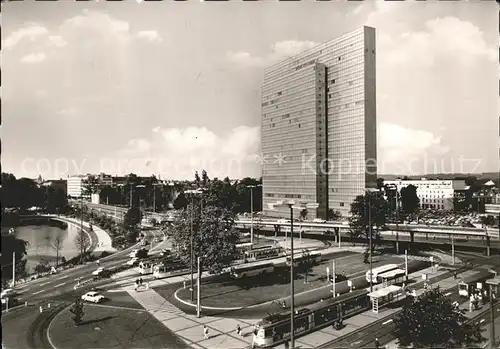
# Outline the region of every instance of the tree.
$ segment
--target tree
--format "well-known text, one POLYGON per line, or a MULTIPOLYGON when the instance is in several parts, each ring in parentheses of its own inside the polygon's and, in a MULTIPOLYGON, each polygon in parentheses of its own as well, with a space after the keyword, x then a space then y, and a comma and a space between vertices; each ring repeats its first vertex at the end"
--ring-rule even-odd
POLYGON ((210 181, 209 177, 208 176, 206 171, 204 170, 202 170, 201 186, 204 188, 207 187, 207 186, 210 181))
POLYGON ((302 221, 306 220, 308 214, 308 210, 306 209, 302 209, 300 212, 300 218, 302 221))
POLYGON ((80 260, 82 263, 87 252, 91 245, 91 243, 90 239, 88 235, 83 229, 79 229, 79 233, 75 236, 74 241, 75 245, 78 249, 80 252, 80 260))
POLYGON ((415 213, 418 209, 419 207, 419 199, 417 195, 417 190, 416 186, 410 184, 410 185, 407 186, 402 188, 400 194, 400 198, 401 202, 402 210, 407 214, 415 213))
POLYGON ((201 180, 199 176, 198 171, 196 171, 195 174, 195 183, 198 188, 199 188, 201 184, 201 180))
POLYGON ((308 283, 308 275, 314 265, 315 265, 316 259, 315 255, 311 254, 309 250, 308 251, 307 249, 302 252, 302 256, 299 261, 299 269, 303 274, 304 272, 304 283, 308 283))
POLYGON ((333 221, 338 221, 342 219, 342 214, 338 211, 334 211, 333 209, 329 209, 328 212, 328 220, 333 221))
POLYGON ((455 348, 465 346, 470 347, 483 341, 482 330, 479 323, 469 322, 463 310, 459 310, 454 307, 450 298, 444 295, 438 287, 430 291, 412 303, 404 306, 401 313, 394 321, 396 327, 395 334, 399 341, 399 345, 405 347, 412 346, 415 348, 425 348, 440 347, 455 348))
POLYGON ((125 228, 128 229, 134 230, 139 223, 140 223, 143 217, 142 211, 137 207, 132 207, 125 214, 123 223, 125 228))
POLYGON ((73 320, 75 325, 78 326, 82 323, 82 319, 84 315, 84 307, 83 302, 80 298, 76 298, 70 309, 70 311, 73 315, 71 317, 72 321, 73 320))
POLYGON ((45 262, 39 262, 34 268, 35 273, 40 274, 42 274, 50 271, 51 269, 51 267, 45 262))
POLYGON ((27 254, 27 250, 28 242, 24 240, 18 238, 12 234, 7 235, 1 235, 1 251, 0 258, 2 269, 1 276, 2 280, 7 280, 12 278, 12 272, 13 254, 15 251, 16 265, 15 269, 16 273, 16 276, 21 276, 26 273, 25 267, 26 265, 26 260, 22 258, 27 254))
POLYGON ((181 209, 185 209, 189 204, 189 202, 186 197, 184 193, 179 193, 175 199, 173 203, 174 209, 178 210, 181 209))
POLYGON ((51 244, 52 249, 56 252, 56 268, 58 267, 59 263, 59 254, 61 250, 63 245, 63 241, 61 237, 60 236, 56 236, 52 242, 52 246, 51 244))
POLYGON ((353 203, 351 205, 351 217, 349 217, 350 235, 355 238, 363 237, 368 240, 370 236, 369 221, 369 207, 371 210, 371 221, 375 229, 372 229, 372 251, 381 238, 379 231, 381 228, 385 227, 387 218, 388 208, 388 203, 383 197, 382 193, 378 192, 367 191, 364 195, 357 196, 353 203))
POLYGON ((164 227, 164 232, 171 240, 173 245, 177 246, 181 260, 190 266, 191 229, 191 217, 193 221, 193 250, 194 254, 193 263, 193 268, 196 268, 196 258, 201 256, 203 265, 210 273, 220 273, 223 268, 230 266, 231 262, 238 258, 236 247, 239 239, 239 233, 234 227, 234 213, 220 207, 204 205, 202 214, 200 214, 201 208, 197 202, 193 207, 190 206, 182 211, 175 219, 170 227, 164 227))

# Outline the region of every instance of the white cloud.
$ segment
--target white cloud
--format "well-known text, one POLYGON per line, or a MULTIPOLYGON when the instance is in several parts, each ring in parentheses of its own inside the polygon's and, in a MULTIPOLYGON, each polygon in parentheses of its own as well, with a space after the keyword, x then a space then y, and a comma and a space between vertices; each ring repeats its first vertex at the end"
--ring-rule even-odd
POLYGON ((259 152, 260 142, 260 127, 254 127, 240 126, 221 136, 204 127, 172 128, 165 128, 155 127, 150 139, 133 139, 129 141, 127 147, 119 153, 127 158, 127 163, 134 165, 123 172, 146 173, 155 173, 173 178, 191 178, 195 170, 206 169, 211 177, 223 177, 228 176, 238 178, 245 175, 242 171, 242 167, 255 168, 256 161, 255 156, 259 152))
POLYGON ((29 64, 38 63, 42 61, 46 58, 46 56, 43 52, 39 52, 37 53, 33 53, 26 55, 21 58, 21 62, 29 64))
POLYGON ((93 31, 97 33, 101 33, 125 40, 131 39, 130 32, 130 26, 128 22, 112 18, 112 17, 104 13, 94 11, 84 10, 81 14, 66 20, 60 28, 64 31, 69 29, 88 30, 93 31))
POLYGON ((160 36, 157 31, 153 30, 147 30, 145 31, 140 31, 137 33, 137 37, 141 39, 144 39, 151 42, 155 42, 153 41, 160 42, 164 40, 160 37, 160 36))
POLYGON ((69 107, 58 111, 57 114, 58 115, 66 117, 72 117, 76 116, 80 113, 78 109, 75 107, 69 107))
POLYGON ((450 148, 442 144, 442 138, 428 131, 406 128, 396 124, 390 123, 380 123, 377 132, 379 151, 378 157, 379 161, 379 173, 386 173, 393 172, 395 167, 405 169, 407 173, 413 174, 418 173, 422 173, 420 170, 409 168, 414 164, 424 159, 438 159, 450 152, 450 148))
POLYGON ((383 54, 388 58, 387 64, 406 64, 410 63, 431 66, 435 64, 437 60, 453 57, 454 61, 459 61, 463 63, 472 63, 476 64, 475 58, 484 58, 493 61, 497 58, 498 52, 494 45, 489 45, 484 39, 483 34, 478 28, 469 22, 460 20, 454 17, 446 17, 430 20, 425 23, 426 30, 409 33, 407 32, 393 38, 385 37, 380 43, 385 46, 378 51, 387 51, 383 54))
POLYGON ((247 66, 265 66, 286 58, 297 54, 318 45, 318 43, 310 41, 286 40, 284 41, 280 41, 272 45, 270 54, 265 57, 254 56, 250 53, 241 51, 239 52, 234 52, 230 51, 225 55, 230 62, 247 66))
POLYGON ((57 47, 63 47, 67 45, 67 43, 62 36, 56 35, 52 35, 48 38, 51 45, 57 47))
POLYGON ((15 31, 8 36, 3 41, 2 39, 2 44, 3 48, 7 48, 8 49, 13 47, 24 39, 28 39, 33 42, 38 37, 46 35, 48 31, 45 27, 37 25, 33 25, 35 26, 21 28, 15 31))

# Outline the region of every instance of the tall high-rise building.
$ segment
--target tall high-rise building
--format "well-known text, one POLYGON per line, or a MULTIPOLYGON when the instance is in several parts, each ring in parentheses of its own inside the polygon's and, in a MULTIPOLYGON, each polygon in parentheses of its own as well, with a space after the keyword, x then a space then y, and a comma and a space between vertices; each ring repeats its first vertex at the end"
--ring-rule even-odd
POLYGON ((308 218, 328 218, 328 211, 338 211, 345 216, 349 213, 350 205, 357 195, 362 195, 366 187, 373 187, 377 177, 376 120, 376 68, 375 29, 365 26, 278 63, 266 69, 262 89, 262 123, 263 207, 265 215, 287 217, 289 213, 286 208, 269 209, 268 204, 283 200, 293 200, 319 204, 318 210, 309 210, 308 218))

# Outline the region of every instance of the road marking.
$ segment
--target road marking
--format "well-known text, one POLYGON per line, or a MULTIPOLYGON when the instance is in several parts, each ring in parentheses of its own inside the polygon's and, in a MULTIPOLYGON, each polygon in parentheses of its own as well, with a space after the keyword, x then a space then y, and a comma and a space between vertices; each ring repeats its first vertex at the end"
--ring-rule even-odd
POLYGON ((111 290, 106 291, 110 293, 126 292, 126 290, 122 289, 113 289, 111 290))
POLYGON ((35 292, 31 295, 35 295, 38 294, 42 292, 44 292, 44 290, 40 290, 40 291, 35 292))
POLYGON ((66 282, 64 282, 55 286, 53 287, 57 287, 62 286, 66 284, 66 282))
POLYGON ((60 279, 64 279, 70 276, 68 275, 64 276, 61 276, 60 279))
POLYGON ((448 296, 452 294, 452 292, 449 292, 444 295, 447 296, 448 296))
POLYGON ((48 284, 51 282, 46 282, 41 284, 38 286, 43 286, 48 284))
POLYGON ((393 321, 393 319, 390 319, 386 321, 381 324, 385 325, 393 321))
POLYGON ((351 346, 354 346, 362 342, 362 340, 361 340, 351 343, 351 346))
POLYGON ((482 323, 486 320, 484 319, 482 319, 481 318, 480 323, 482 323))

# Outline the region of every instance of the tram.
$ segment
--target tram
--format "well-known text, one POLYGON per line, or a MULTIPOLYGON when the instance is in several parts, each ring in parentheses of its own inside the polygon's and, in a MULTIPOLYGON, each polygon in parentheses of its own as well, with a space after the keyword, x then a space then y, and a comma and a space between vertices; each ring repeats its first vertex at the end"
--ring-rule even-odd
MULTIPOLYGON (((299 336, 325 327, 332 324, 337 321, 357 314, 368 310, 370 306, 368 291, 364 290, 358 290, 342 295, 334 299, 330 299, 310 305, 306 308, 297 310, 294 319, 294 335, 299 336)), ((257 323, 257 333, 254 338, 254 346, 261 348, 266 348, 275 346, 284 342, 290 337, 290 312, 268 316, 257 323)))
POLYGON ((159 264, 154 266, 153 269, 153 277, 156 279, 164 278, 170 276, 171 276, 175 273, 180 273, 188 270, 189 268, 186 266, 182 264, 176 263, 162 263, 164 264, 159 264))
POLYGON ((366 278, 367 282, 378 283, 379 281, 379 276, 387 272, 395 270, 399 268, 398 264, 388 264, 379 267, 373 268, 372 273, 371 273, 369 269, 366 273, 366 278))
MULTIPOLYGON (((311 251, 310 256, 312 260, 311 263, 313 264, 317 264, 321 262, 322 261, 322 257, 321 253, 316 251, 317 252, 312 252, 311 251)), ((297 255, 299 256, 294 257, 294 267, 299 266, 303 259, 304 259, 304 255, 302 254, 297 255)), ((286 265, 289 266, 291 265, 291 257, 287 255, 286 260, 286 265)))
POLYGON ((141 261, 139 264, 139 273, 142 275, 150 274, 153 273, 154 266, 152 262, 153 261, 141 261))
POLYGON ((248 261, 255 261, 270 258, 274 258, 283 256, 285 254, 285 250, 282 247, 278 246, 277 247, 273 246, 265 246, 257 248, 248 250, 244 252, 245 254, 245 259, 248 261))
POLYGON ((268 263, 254 265, 243 265, 232 267, 230 269, 230 274, 232 278, 237 279, 259 275, 264 276, 262 275, 273 273, 274 271, 274 264, 272 262, 268 263))
POLYGON ((465 297, 469 297, 471 293, 475 292, 484 288, 485 286, 485 281, 494 277, 494 273, 486 270, 483 270, 464 278, 459 282, 458 287, 458 292, 460 296, 465 297))

